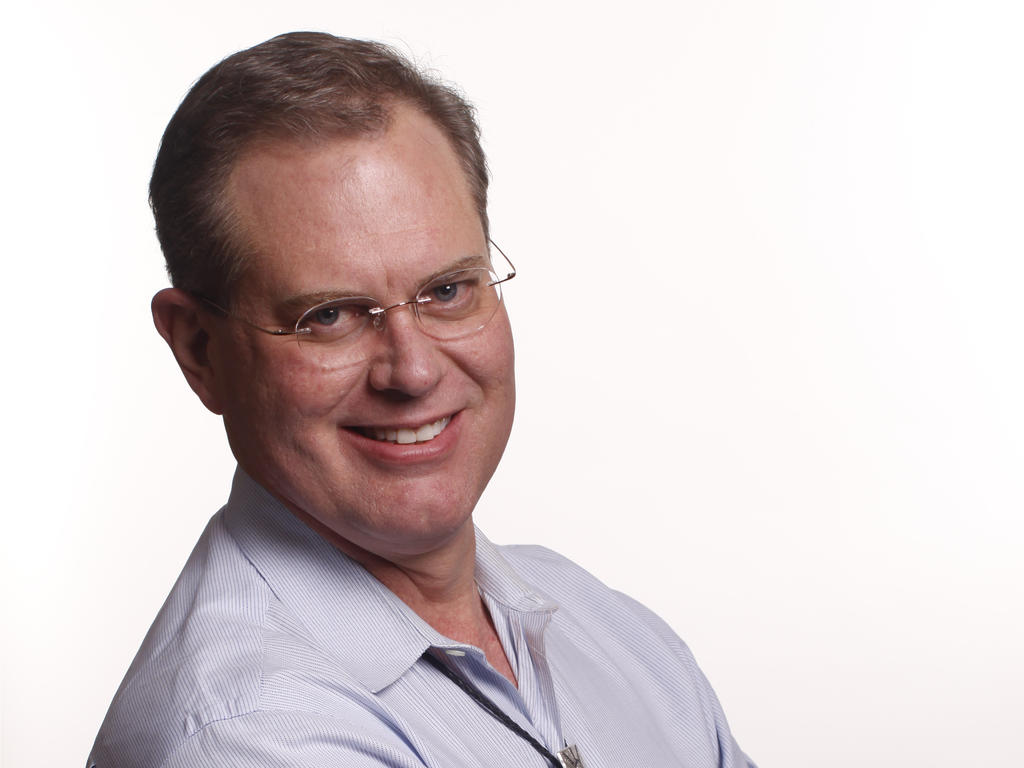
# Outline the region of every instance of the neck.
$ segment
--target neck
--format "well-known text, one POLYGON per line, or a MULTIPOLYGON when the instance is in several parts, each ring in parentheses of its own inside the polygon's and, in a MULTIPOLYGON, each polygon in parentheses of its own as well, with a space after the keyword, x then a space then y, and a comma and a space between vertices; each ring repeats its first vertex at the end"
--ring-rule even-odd
POLYGON ((475 531, 470 519, 450 541, 436 550, 414 555, 379 555, 359 547, 344 539, 309 516, 301 513, 300 518, 336 547, 357 562, 439 633, 453 640, 480 648, 492 666, 516 686, 517 682, 499 640, 491 618, 478 592, 475 580, 475 531))
POLYGON ((376 578, 430 625, 446 636, 464 642, 473 642, 471 637, 464 636, 480 626, 480 621, 485 615, 475 581, 475 531, 469 522, 455 537, 440 548, 423 554, 382 556, 360 550, 354 552, 342 547, 343 551, 362 565, 376 578))

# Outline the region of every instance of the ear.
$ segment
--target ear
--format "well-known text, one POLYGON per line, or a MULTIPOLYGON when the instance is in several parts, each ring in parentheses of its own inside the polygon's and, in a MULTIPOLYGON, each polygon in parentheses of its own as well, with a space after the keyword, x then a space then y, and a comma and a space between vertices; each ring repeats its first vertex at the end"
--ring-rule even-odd
POLYGON ((189 385, 208 409, 219 416, 223 413, 219 386, 215 370, 210 358, 210 315, 191 295, 177 288, 168 288, 160 291, 154 296, 151 306, 155 326, 170 348, 189 385))

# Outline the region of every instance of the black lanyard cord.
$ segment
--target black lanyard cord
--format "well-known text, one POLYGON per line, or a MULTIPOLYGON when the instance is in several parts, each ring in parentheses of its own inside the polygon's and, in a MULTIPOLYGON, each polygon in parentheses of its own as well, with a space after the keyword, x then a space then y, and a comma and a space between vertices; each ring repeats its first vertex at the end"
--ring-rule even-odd
POLYGON ((428 651, 422 656, 425 660, 447 677, 493 717, 511 731, 525 740, 555 768, 563 768, 561 761, 546 748, 523 729, 474 686, 453 671, 428 651))

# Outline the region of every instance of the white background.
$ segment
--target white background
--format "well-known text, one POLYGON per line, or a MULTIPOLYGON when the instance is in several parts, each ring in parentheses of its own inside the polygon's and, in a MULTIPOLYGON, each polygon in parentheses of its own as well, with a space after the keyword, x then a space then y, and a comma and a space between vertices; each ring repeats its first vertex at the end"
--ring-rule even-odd
POLYGON ((5 12, 3 56, 4 443, 2 765, 17 768, 81 765, 115 688, 205 521, 225 499, 233 465, 219 422, 201 409, 151 325, 147 302, 166 281, 145 198, 148 175, 163 127, 191 82, 222 56, 290 29, 311 28, 389 41, 459 84, 478 106, 492 169, 492 233, 521 270, 507 293, 517 338, 520 415, 504 461, 478 509, 478 521, 495 541, 548 543, 655 608, 687 639, 715 686, 742 746, 765 768, 1024 765, 1024 567, 1022 223, 1024 196, 1024 15, 1018 2, 741 0, 665 3, 306 2, 56 2, 5 12))

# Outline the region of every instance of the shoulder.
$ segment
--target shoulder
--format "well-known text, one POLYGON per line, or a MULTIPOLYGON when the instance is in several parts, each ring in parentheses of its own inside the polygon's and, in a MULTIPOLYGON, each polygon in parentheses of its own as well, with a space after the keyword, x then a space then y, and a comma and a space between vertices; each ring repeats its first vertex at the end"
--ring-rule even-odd
POLYGON ((537 545, 499 546, 500 552, 512 568, 534 589, 559 605, 558 612, 591 619, 603 616, 605 621, 616 621, 626 618, 647 625, 661 633, 667 632, 676 637, 660 618, 641 603, 607 585, 583 567, 556 551, 537 545))
POLYGON ((703 694, 709 689, 689 647, 663 619, 639 601, 607 585, 584 568, 557 552, 535 545, 500 546, 502 554, 516 572, 534 588, 558 606, 553 618, 553 625, 576 648, 587 648, 593 653, 600 653, 653 679, 664 680, 667 670, 675 670, 673 680, 703 694))
POLYGON ((116 694, 98 736, 89 765, 158 765, 185 740, 212 722, 232 719, 257 709, 262 677, 267 614, 274 596, 224 528, 220 512, 212 518, 166 600, 116 694))
POLYGON ((740 766, 749 764, 736 745, 718 699, 687 645, 663 619, 638 601, 608 586, 582 567, 556 552, 537 546, 500 547, 501 554, 523 579, 557 605, 546 638, 546 654, 558 684, 563 686, 565 696, 572 698, 585 691, 594 699, 616 699, 636 711, 645 711, 658 732, 675 735, 690 748, 703 743, 706 754, 715 757, 715 764, 740 766))
POLYGON ((500 545, 496 548, 513 569, 529 581, 554 582, 560 583, 567 579, 571 582, 563 586, 570 587, 576 584, 592 586, 599 585, 604 586, 597 578, 565 556, 544 546, 519 544, 520 545, 500 545))
POLYGON ((280 584, 265 581, 265 574, 217 513, 193 551, 116 694, 90 754, 89 768, 148 768, 331 765, 328 755, 351 766, 407 766, 409 749, 395 733, 389 715, 310 630, 309 615, 279 596, 280 584))

